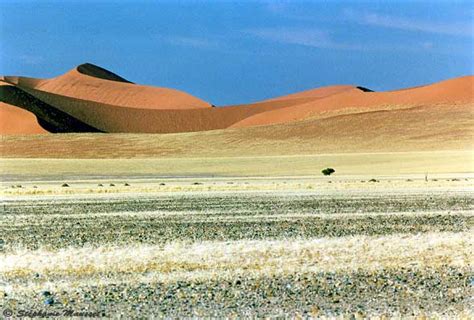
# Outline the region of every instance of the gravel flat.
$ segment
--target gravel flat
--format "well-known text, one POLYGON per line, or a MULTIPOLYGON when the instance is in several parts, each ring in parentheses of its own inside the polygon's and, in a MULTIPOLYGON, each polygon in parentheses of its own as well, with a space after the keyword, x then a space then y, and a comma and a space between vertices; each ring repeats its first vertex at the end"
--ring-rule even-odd
POLYGON ((118 197, 113 195, 96 198, 84 196, 50 199, 31 196, 27 199, 11 197, 3 201, 0 217, 0 308, 9 310, 18 317, 32 311, 57 317, 82 312, 86 315, 128 318, 155 316, 187 317, 274 316, 392 316, 439 315, 449 317, 472 315, 473 244, 469 237, 474 225, 474 199, 465 192, 431 192, 428 188, 422 192, 406 194, 377 192, 362 195, 340 192, 331 196, 301 192, 278 193, 245 191, 241 193, 199 192, 156 194, 148 193, 138 197, 118 197))

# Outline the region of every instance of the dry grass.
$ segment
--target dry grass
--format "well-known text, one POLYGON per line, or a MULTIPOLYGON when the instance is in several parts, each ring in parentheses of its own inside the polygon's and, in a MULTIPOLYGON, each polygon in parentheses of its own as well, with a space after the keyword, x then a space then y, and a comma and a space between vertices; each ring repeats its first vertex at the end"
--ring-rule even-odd
POLYGON ((473 224, 472 200, 466 192, 471 186, 471 181, 407 181, 401 178, 397 182, 385 180, 372 184, 351 180, 335 180, 330 185, 323 179, 311 181, 261 179, 241 179, 229 185, 226 180, 206 179, 203 185, 192 185, 193 178, 165 186, 131 183, 130 187, 113 188, 144 190, 143 194, 125 191, 114 194, 80 194, 75 192, 88 189, 71 183, 69 188, 55 187, 54 192, 68 192, 49 196, 21 194, 46 187, 10 189, 18 194, 10 194, 4 198, 0 227, 0 303, 18 315, 26 308, 39 311, 89 310, 102 312, 103 317, 121 315, 127 318, 146 316, 204 317, 309 315, 334 317, 343 315, 380 316, 438 315, 451 318, 471 314, 468 299, 474 260, 472 255, 474 242, 470 236, 473 224), (155 192, 161 187, 171 188, 169 192, 155 192), (182 186, 192 188, 184 192, 174 189, 182 186), (365 193, 357 194, 358 188, 366 188, 365 193), (216 188, 208 192, 206 184, 216 188), (318 194, 313 187, 326 193, 318 194), (228 192, 224 188, 235 188, 228 192))
POLYGON ((429 187, 432 192, 443 192, 447 190, 468 191, 474 188, 474 179, 469 175, 460 175, 452 174, 447 176, 430 176, 430 180, 424 181, 424 175, 409 175, 405 178, 384 177, 376 182, 368 182, 357 177, 316 178, 312 177, 285 177, 277 179, 268 178, 248 179, 241 179, 236 177, 216 179, 208 178, 180 179, 171 179, 165 183, 143 180, 134 180, 126 187, 124 183, 114 182, 115 186, 111 187, 102 180, 91 180, 70 182, 68 187, 61 187, 61 181, 53 181, 37 185, 33 182, 23 183, 21 188, 16 187, 17 184, 5 184, 0 190, 0 196, 13 199, 20 197, 28 197, 37 198, 43 196, 51 197, 58 196, 88 196, 92 197, 97 196, 132 196, 152 194, 164 194, 183 193, 187 194, 216 193, 277 192, 283 196, 286 192, 322 194, 332 195, 341 192, 350 192, 355 194, 381 192, 394 192, 407 193, 417 191, 422 191, 429 187), (199 180, 199 184, 194 183, 199 180))
MULTIPOLYGON (((474 261, 472 254, 474 247, 474 239, 467 233, 429 233, 420 235, 394 235, 379 237, 358 236, 329 239, 271 241, 267 240, 254 241, 208 242, 190 244, 177 242, 159 246, 148 245, 117 247, 109 246, 99 247, 67 248, 55 251, 36 250, 32 251, 19 251, 14 253, 0 255, 0 274, 8 279, 28 278, 37 273, 51 277, 96 278, 101 278, 104 274, 115 275, 132 274, 138 276, 152 273, 162 281, 167 280, 176 281, 185 276, 187 280, 220 277, 225 274, 234 277, 238 274, 255 274, 263 276, 292 273, 296 270, 302 273, 331 271, 335 272, 342 271, 351 272, 359 270, 394 269, 401 269, 408 266, 422 268, 446 266, 472 268, 474 261)), ((129 280, 144 281, 131 275, 129 280)))
POLYGON ((321 176, 321 168, 332 167, 336 169, 335 177, 347 175, 359 175, 365 179, 369 179, 376 175, 392 175, 417 174, 424 177, 425 172, 431 174, 448 173, 469 173, 474 171, 474 160, 471 150, 443 151, 384 153, 361 153, 278 156, 258 156, 187 158, 124 159, 0 159, 1 172, 5 180, 15 177, 26 180, 30 177, 39 176, 44 180, 53 179, 67 179, 64 177, 115 177, 120 180, 130 177, 163 177, 178 176, 182 177, 191 176, 199 177, 208 176, 301 176, 305 175, 316 176, 321 176))

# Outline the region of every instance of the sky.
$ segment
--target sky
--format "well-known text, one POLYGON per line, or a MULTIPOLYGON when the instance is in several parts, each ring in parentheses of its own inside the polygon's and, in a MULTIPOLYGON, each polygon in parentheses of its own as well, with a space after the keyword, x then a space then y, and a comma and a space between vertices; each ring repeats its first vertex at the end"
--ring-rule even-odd
POLYGON ((390 90, 430 83, 474 73, 474 5, 468 1, 302 1, 77 1, 0 1, 0 74, 47 78, 57 76, 84 62, 96 64, 136 83, 180 89, 219 106, 251 102, 322 86, 338 84, 352 84, 366 87, 377 91, 390 90))

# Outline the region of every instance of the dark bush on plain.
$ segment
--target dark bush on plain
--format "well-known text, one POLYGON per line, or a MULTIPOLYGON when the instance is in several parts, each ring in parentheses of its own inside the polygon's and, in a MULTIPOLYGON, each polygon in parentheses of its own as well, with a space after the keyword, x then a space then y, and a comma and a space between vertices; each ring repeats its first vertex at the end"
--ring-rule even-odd
POLYGON ((335 171, 333 168, 326 168, 321 171, 324 174, 322 175, 328 176, 336 172, 335 171))

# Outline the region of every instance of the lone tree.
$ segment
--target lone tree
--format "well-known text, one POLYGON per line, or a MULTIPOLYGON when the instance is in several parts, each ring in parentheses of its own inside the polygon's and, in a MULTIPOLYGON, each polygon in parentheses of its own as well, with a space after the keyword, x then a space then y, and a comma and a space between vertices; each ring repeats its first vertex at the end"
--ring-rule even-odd
POLYGON ((325 168, 327 169, 323 169, 321 172, 324 174, 322 175, 328 176, 334 173, 336 171, 332 168, 325 168))

